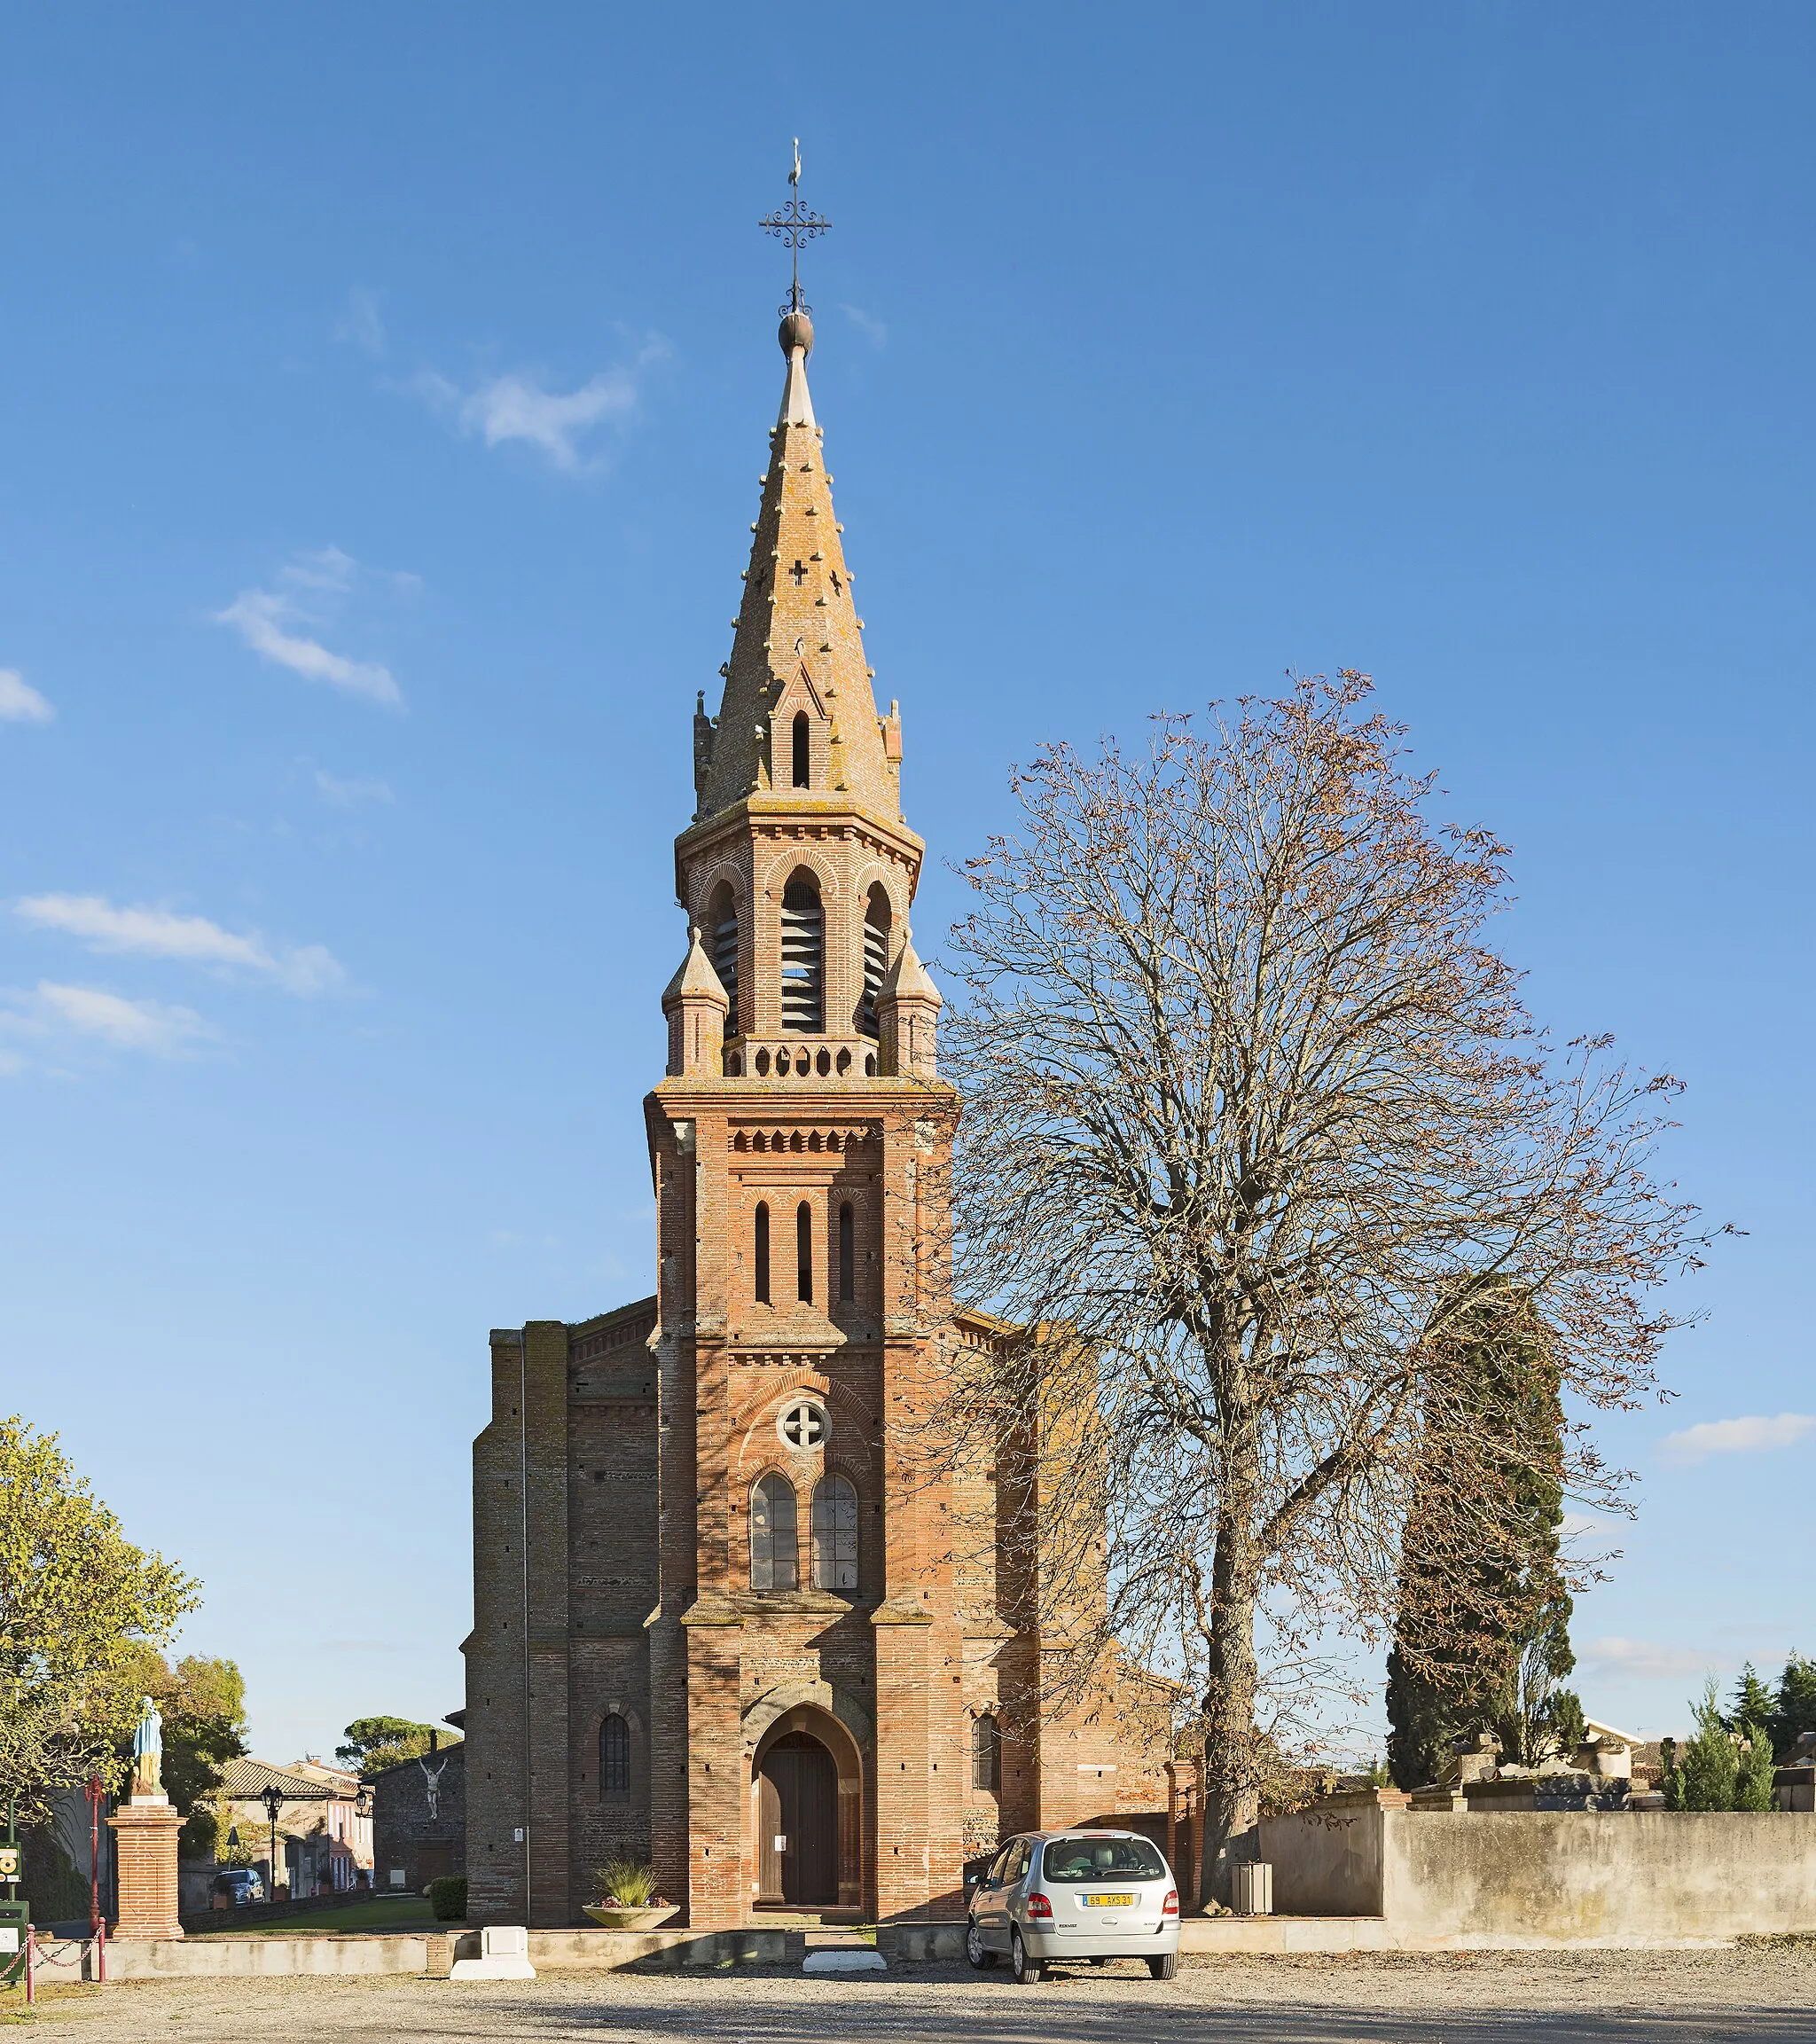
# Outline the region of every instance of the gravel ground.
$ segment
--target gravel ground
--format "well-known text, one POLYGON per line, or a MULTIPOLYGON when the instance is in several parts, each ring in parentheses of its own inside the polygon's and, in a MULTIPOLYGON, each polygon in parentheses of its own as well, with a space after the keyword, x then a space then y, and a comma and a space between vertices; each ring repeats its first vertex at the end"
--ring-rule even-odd
POLYGON ((41 2002, 36 2022, 88 2044, 140 2044, 160 2035, 238 2044, 402 2040, 403 2044, 489 2044, 585 2038, 591 2044, 646 2044, 646 2040, 699 2039, 719 2044, 839 2044, 841 2040, 925 2039, 943 2044, 1591 2044, 1816 2039, 1816 1949, 1770 1947, 1706 1953, 1612 1953, 1186 1960, 1170 1985, 1124 1962, 1019 1989, 1000 1971, 976 1977, 959 1965, 895 1966, 888 1975, 841 1978, 750 1968, 707 1975, 552 1973, 534 1983, 458 1985, 409 1977, 174 1980, 61 1991, 41 2002))

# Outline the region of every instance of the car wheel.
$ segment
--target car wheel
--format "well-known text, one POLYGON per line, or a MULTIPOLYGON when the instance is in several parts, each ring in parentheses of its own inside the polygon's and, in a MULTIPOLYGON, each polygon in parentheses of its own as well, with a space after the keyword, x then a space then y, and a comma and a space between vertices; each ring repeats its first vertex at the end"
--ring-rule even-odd
POLYGON ((1094 1967, 1101 1967, 1108 1962, 1107 1956, 1092 1956, 1088 1962, 1094 1967))
POLYGON ((980 1970, 996 1966, 998 1955, 985 1946, 979 1925, 975 1919, 968 1922, 965 1942, 966 1957, 972 1967, 980 1970))
POLYGON ((1178 1965, 1178 1955, 1176 1952, 1161 1956, 1150 1957, 1147 1962, 1151 1976, 1156 1979, 1172 1979, 1176 1976, 1178 1965))
POLYGON ((1012 1931, 1011 1957, 1014 1977, 1019 1985, 1038 1984, 1044 1977, 1044 1966, 1029 1956, 1021 1931, 1017 1929, 1012 1931))

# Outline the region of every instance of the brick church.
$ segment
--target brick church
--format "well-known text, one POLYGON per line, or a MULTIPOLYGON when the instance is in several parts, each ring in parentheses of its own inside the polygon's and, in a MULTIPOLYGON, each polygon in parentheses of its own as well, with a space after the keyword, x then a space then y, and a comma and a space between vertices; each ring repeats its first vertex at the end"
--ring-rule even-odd
POLYGON ((936 1076, 940 997, 910 943, 909 915, 925 848, 902 816, 903 730, 896 704, 879 716, 807 375, 813 331, 799 299, 779 330, 787 369, 719 716, 693 718, 694 816, 675 842, 677 894, 690 923, 685 957, 664 992, 668 1071, 644 1103, 658 1215, 655 1295, 575 1325, 547 1320, 491 1335, 492 1412, 474 1451, 475 1627, 466 1644, 467 1865, 475 1921, 578 1923, 606 1859, 646 1859, 693 1928, 732 1927, 777 1907, 899 1920, 961 1914, 963 1863, 1012 1831, 1163 1805, 1160 1762, 1133 1732, 1132 1680, 1111 1669, 1091 1708, 1044 1704, 1036 1558, 1004 1531, 1028 1496, 1025 1445, 986 1443, 940 1472, 919 1449, 953 1355, 991 1341, 995 1324, 952 1304, 944 1186, 959 1100, 936 1076))

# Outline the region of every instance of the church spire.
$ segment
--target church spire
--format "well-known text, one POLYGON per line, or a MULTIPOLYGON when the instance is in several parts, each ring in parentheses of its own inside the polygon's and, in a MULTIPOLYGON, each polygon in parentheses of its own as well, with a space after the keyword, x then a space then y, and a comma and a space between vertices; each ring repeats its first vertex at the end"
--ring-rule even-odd
POLYGON ((795 251, 794 274, 778 337, 787 366, 752 545, 718 719, 706 730, 695 724, 696 824, 754 796, 779 798, 807 808, 850 807, 899 826, 900 724, 893 706, 887 721, 877 715, 855 599, 809 388, 807 364, 815 341, 811 318, 799 283, 798 249, 829 223, 800 208, 798 144, 788 206, 762 223, 795 251))

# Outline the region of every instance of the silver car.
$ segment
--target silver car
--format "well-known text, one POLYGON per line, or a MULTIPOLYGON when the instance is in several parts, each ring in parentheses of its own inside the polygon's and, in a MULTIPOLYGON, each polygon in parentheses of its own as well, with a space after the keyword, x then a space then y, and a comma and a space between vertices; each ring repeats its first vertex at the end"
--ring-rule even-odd
POLYGON ((1172 1978, 1177 1970, 1179 1930, 1178 1888, 1163 1855, 1146 1836, 1126 1831, 1081 1829, 1019 1835, 1004 1844, 972 1889, 967 1904, 967 1956, 973 1967, 986 1968, 1006 1956, 1018 1983, 1038 1982, 1053 1964, 1075 1961, 1099 1963, 1114 1957, 1144 1957, 1155 1978, 1172 1978))

